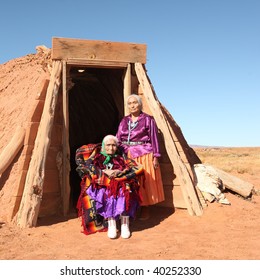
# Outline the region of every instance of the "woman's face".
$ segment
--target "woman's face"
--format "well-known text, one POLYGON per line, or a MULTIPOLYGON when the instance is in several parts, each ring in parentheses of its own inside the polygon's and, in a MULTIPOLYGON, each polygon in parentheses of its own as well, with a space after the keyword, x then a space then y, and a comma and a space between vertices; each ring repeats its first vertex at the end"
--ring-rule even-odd
POLYGON ((128 107, 130 114, 137 114, 141 112, 141 105, 140 105, 135 97, 130 97, 128 100, 128 107))
POLYGON ((116 142, 112 139, 108 139, 105 144, 104 146, 105 150, 105 151, 108 155, 112 155, 116 153, 117 147, 116 142))

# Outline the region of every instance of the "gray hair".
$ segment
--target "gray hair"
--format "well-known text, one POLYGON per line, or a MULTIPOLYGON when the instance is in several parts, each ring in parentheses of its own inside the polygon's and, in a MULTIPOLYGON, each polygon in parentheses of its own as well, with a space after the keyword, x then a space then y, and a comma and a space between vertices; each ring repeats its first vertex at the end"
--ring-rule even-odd
POLYGON ((109 140, 111 140, 115 141, 116 145, 117 146, 118 146, 118 142, 119 142, 117 137, 113 135, 108 135, 104 137, 102 143, 107 144, 105 143, 109 140))
POLYGON ((127 99, 127 104, 129 100, 131 97, 134 97, 137 101, 140 106, 141 110, 143 109, 143 105, 142 100, 139 95, 135 94, 132 94, 128 96, 127 99))

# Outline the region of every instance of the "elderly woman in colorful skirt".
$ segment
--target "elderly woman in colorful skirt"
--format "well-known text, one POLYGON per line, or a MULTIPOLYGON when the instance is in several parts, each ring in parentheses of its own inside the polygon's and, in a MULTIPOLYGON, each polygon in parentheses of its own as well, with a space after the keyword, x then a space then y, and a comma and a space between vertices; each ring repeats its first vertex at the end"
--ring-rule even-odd
POLYGON ((121 238, 130 238, 129 219, 130 217, 134 218, 137 210, 140 204, 139 187, 139 183, 137 179, 137 173, 133 172, 136 170, 142 174, 142 168, 134 168, 136 163, 132 160, 128 160, 118 153, 118 139, 112 135, 108 135, 103 139, 102 144, 101 151, 95 154, 91 165, 84 167, 89 169, 88 174, 91 174, 91 183, 85 192, 95 203, 95 208, 96 214, 102 216, 108 223, 108 229, 107 234, 109 238, 113 239, 117 237, 117 220, 121 219, 121 238))
POLYGON ((144 170, 144 179, 141 183, 140 189, 142 200, 142 209, 140 219, 145 220, 149 218, 149 205, 153 205, 163 201, 165 199, 159 163, 160 153, 158 139, 158 131, 156 123, 153 117, 147 114, 142 111, 142 99, 136 94, 132 94, 127 98, 127 103, 130 114, 124 117, 119 124, 118 131, 116 135, 119 141, 119 145, 127 155, 143 166, 144 170))

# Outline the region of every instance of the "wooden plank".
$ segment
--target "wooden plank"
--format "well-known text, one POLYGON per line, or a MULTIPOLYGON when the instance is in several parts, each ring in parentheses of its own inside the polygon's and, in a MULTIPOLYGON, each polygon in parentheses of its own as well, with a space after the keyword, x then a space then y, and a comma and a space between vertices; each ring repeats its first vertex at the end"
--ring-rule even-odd
POLYGON ((67 64, 67 65, 74 66, 80 66, 100 68, 126 68, 128 64, 128 62, 110 61, 97 60, 79 59, 68 58, 67 60, 66 58, 67 64))
POLYGON ((187 209, 187 206, 183 198, 183 193, 182 195, 181 187, 178 185, 173 185, 175 186, 169 185, 164 185, 165 199, 165 201, 159 203, 158 206, 166 207, 170 207, 183 209, 187 209))
POLYGON ((58 93, 61 80, 61 61, 53 61, 53 67, 49 84, 47 91, 46 98, 41 120, 35 141, 34 148, 27 175, 23 194, 18 213, 17 212, 16 221, 21 228, 36 226, 43 193, 43 187, 45 172, 45 165, 46 157, 49 147, 52 128, 58 93))
POLYGON ((188 211, 190 215, 195 215, 199 216, 203 214, 203 209, 198 198, 194 185, 189 173, 178 152, 175 145, 173 145, 174 142, 171 134, 172 130, 164 116, 161 109, 159 104, 156 99, 155 93, 154 93, 142 64, 140 63, 135 63, 135 70, 140 84, 143 90, 143 93, 148 102, 152 113, 156 120, 158 127, 162 132, 164 137, 165 145, 170 159, 175 171, 176 175, 179 179, 181 187, 183 193, 183 197, 187 206, 188 211))
POLYGON ((123 90, 124 98, 124 115, 127 115, 128 113, 127 99, 130 94, 131 96, 131 64, 129 63, 126 69, 125 75, 124 78, 124 92, 123 90))
POLYGON ((173 200, 173 204, 175 208, 186 209, 187 209, 187 204, 186 204, 184 199, 183 198, 183 194, 182 187, 180 186, 174 186, 174 187, 172 191, 173 200))
POLYGON ((133 63, 135 62, 146 63, 146 46, 147 45, 143 44, 120 42, 103 41, 97 40, 88 40, 67 38, 63 38, 53 37, 52 40, 52 60, 61 60, 73 58, 76 59, 82 59, 102 61, 115 61, 133 63))
POLYGON ((22 127, 17 127, 13 136, 7 146, 5 147, 0 156, 0 175, 4 174, 3 173, 8 167, 11 164, 15 157, 23 146, 24 144, 25 133, 25 129, 22 127))

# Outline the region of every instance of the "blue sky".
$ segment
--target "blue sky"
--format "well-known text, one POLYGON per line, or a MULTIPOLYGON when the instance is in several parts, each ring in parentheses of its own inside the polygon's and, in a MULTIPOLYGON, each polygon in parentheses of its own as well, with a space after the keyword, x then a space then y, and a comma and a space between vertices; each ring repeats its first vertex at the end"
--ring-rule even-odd
POLYGON ((51 48, 52 37, 61 37, 141 43, 147 44, 147 70, 159 100, 164 104, 180 127, 189 145, 230 146, 260 146, 260 15, 260 0, 163 0, 159 1, 139 0, 101 0, 97 1, 79 0, 70 1, 66 0, 24 1, 10 0, 2 3, 0 22, 1 26, 0 63, 32 53, 36 53, 35 46, 44 45, 51 48))

